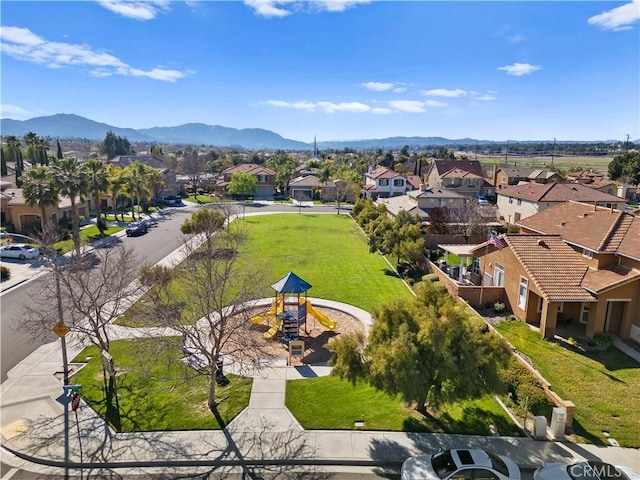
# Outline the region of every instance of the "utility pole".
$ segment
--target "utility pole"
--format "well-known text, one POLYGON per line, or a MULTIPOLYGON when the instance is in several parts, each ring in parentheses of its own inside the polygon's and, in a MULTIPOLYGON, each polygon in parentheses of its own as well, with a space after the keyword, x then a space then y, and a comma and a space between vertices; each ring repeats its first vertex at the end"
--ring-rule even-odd
POLYGON ((626 134, 627 140, 626 138, 625 147, 625 154, 628 153, 629 143, 630 134, 626 134))

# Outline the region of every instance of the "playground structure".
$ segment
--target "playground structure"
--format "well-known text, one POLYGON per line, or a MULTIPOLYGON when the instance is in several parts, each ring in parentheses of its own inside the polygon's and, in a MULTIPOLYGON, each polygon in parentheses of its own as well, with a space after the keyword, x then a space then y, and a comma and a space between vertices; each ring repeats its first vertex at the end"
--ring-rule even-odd
POLYGON ((321 325, 330 330, 334 330, 337 324, 323 313, 315 309, 307 297, 307 292, 312 286, 292 272, 289 273, 270 286, 275 290, 275 298, 269 310, 263 315, 257 315, 250 318, 250 322, 255 324, 273 320, 272 326, 262 335, 266 339, 274 338, 280 331, 282 341, 288 344, 299 339, 299 330, 301 326, 306 326, 307 314, 313 316, 321 325), (287 295, 296 295, 295 300, 287 299, 287 295))

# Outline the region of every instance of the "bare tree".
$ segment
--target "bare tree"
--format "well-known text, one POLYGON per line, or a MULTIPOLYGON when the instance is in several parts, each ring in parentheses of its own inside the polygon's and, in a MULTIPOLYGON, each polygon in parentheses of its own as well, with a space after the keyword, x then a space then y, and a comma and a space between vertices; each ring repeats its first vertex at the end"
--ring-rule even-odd
POLYGON ((197 193, 198 188, 201 182, 202 176, 205 172, 207 167, 207 159, 205 156, 201 156, 197 150, 194 150, 190 152, 186 152, 182 160, 181 166, 182 171, 187 175, 194 192, 195 199, 198 200, 197 193))
POLYGON ((82 344, 92 344, 99 347, 104 358, 109 359, 104 365, 103 371, 105 384, 114 385, 115 370, 109 352, 112 335, 112 324, 142 293, 141 286, 137 280, 139 264, 132 250, 121 245, 116 245, 108 248, 98 249, 89 254, 73 257, 64 263, 60 262, 56 259, 49 264, 52 274, 46 277, 45 286, 41 294, 31 299, 29 304, 25 306, 25 317, 28 323, 27 327, 36 335, 48 334, 55 323, 52 318, 50 305, 59 304, 65 324, 82 344))
POLYGON ((213 413, 217 412, 216 386, 221 377, 220 367, 224 354, 248 365, 257 366, 259 357, 265 355, 267 345, 261 335, 256 335, 255 327, 249 322, 253 301, 261 296, 266 284, 265 269, 258 265, 245 262, 241 250, 241 243, 246 234, 236 224, 228 232, 220 231, 224 224, 224 217, 218 211, 206 210, 210 213, 189 221, 189 230, 198 234, 184 244, 186 259, 180 263, 175 272, 181 288, 173 288, 170 282, 153 283, 153 278, 167 279, 165 275, 146 274, 140 282, 162 292, 152 297, 161 301, 150 306, 154 316, 163 321, 164 325, 182 334, 184 350, 191 355, 189 363, 201 374, 209 376, 208 406, 213 413), (187 298, 180 292, 188 292, 187 298))
POLYGON ((465 240, 465 243, 468 243, 470 238, 474 236, 479 235, 486 231, 486 220, 484 215, 483 206, 481 206, 473 199, 469 198, 458 201, 447 208, 447 219, 448 227, 447 229, 449 234, 462 236, 465 240))

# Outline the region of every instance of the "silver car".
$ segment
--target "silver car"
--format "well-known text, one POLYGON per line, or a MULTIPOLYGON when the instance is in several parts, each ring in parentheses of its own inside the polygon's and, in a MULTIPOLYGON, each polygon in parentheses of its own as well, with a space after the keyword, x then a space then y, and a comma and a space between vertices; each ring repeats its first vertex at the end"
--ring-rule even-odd
POLYGON ((11 244, 0 247, 0 256, 2 257, 22 259, 32 259, 37 258, 40 254, 39 250, 30 246, 26 244, 11 244))
POLYGON ((412 457, 406 460, 402 465, 401 480, 447 480, 451 479, 488 480, 521 480, 520 470, 515 462, 507 457, 498 455, 478 449, 450 449, 441 451, 435 454, 412 457))
POLYGON ((594 461, 584 461, 571 464, 553 463, 547 464, 539 468, 535 471, 533 476, 534 480, 640 480, 640 473, 630 468, 621 466, 615 466, 607 463, 594 461))

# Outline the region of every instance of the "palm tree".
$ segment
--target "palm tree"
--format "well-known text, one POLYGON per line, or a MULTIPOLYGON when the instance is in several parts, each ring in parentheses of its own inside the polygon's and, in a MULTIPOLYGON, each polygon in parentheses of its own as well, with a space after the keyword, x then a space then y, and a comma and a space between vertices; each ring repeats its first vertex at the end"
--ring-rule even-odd
POLYGON ((132 205, 131 204, 132 219, 135 220, 135 206, 140 204, 141 198, 148 198, 150 192, 147 186, 146 175, 148 167, 141 162, 135 161, 130 164, 125 170, 125 185, 131 199, 132 205))
MULTIPOLYGON (((108 183, 107 190, 113 199, 115 215, 117 221, 118 201, 120 196, 124 188, 125 184, 123 172, 124 172, 121 168, 117 167, 112 164, 108 164, 106 168, 107 172, 108 183)), ((124 212, 122 212, 122 220, 124 223, 124 212)))
POLYGON ((55 161, 52 168, 55 180, 55 184, 59 190, 61 195, 70 198, 71 206, 72 233, 76 254, 80 255, 80 245, 79 222, 76 201, 76 196, 82 198, 89 193, 90 189, 88 176, 82 165, 77 159, 71 157, 55 161))
POLYGON ((88 175, 90 187, 96 202, 96 218, 98 222, 101 220, 101 210, 102 194, 106 192, 108 188, 108 182, 107 171, 103 162, 97 158, 90 158, 85 162, 84 167, 88 175))
POLYGON ((38 137, 34 142, 34 147, 35 151, 33 156, 40 161, 40 165, 44 166, 49 164, 49 161, 47 152, 49 149, 49 144, 44 137, 38 137))
POLYGON ((41 212, 41 226, 43 230, 47 226, 46 206, 58 205, 59 197, 52 172, 48 166, 33 166, 26 171, 23 189, 23 195, 28 205, 32 206, 39 205, 41 212))
POLYGON ((152 196, 154 206, 157 205, 155 201, 157 197, 159 188, 166 185, 162 172, 158 169, 154 168, 149 168, 146 173, 147 185, 149 189, 152 196))
POLYGON ((25 134, 23 138, 27 147, 28 154, 33 164, 37 163, 36 162, 36 155, 35 157, 36 150, 36 146, 37 134, 31 131, 25 134))

